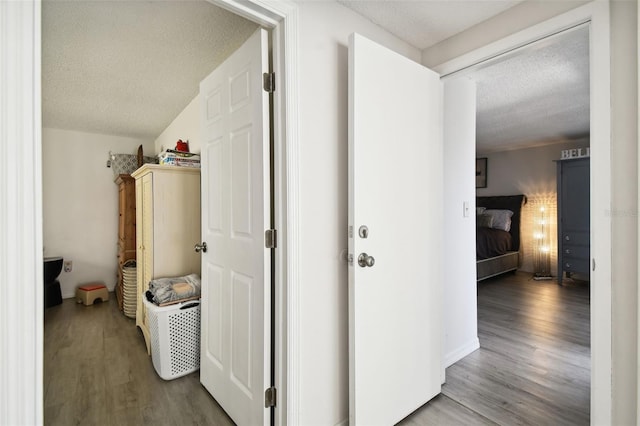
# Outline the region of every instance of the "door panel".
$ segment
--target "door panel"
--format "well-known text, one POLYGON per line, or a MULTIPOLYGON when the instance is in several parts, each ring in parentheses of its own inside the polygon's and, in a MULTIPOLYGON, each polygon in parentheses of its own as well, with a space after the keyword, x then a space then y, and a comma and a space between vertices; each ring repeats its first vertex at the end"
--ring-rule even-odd
POLYGON ((209 246, 202 259, 202 335, 201 382, 237 425, 257 425, 270 423, 269 411, 264 408, 264 392, 270 385, 270 251, 264 248, 264 232, 270 224, 269 187, 269 123, 268 94, 262 90, 262 74, 268 71, 267 31, 259 29, 248 41, 200 84, 203 131, 202 168, 202 238, 209 246))
POLYGON ((443 214, 442 87, 437 74, 402 56, 355 34, 349 40, 349 246, 353 261, 349 268, 349 323, 350 425, 386 425, 398 422, 440 392, 442 360, 442 272, 443 214), (359 266, 358 258, 363 252, 375 258, 373 266, 359 266), (360 235, 360 226, 369 228, 366 237, 360 235))

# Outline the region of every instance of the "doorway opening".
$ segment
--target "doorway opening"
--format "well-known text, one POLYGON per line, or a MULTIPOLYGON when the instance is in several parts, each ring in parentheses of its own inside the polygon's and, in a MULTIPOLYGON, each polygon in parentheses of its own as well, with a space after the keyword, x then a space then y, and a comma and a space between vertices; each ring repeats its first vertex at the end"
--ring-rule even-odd
MULTIPOLYGON (((607 190, 611 177, 609 150, 610 145, 609 79, 608 55, 609 41, 608 11, 596 5, 587 5, 511 36, 446 63, 435 68, 449 79, 464 75, 474 66, 493 59, 503 60, 531 47, 531 44, 580 25, 587 23, 590 31, 589 48, 591 55, 589 59, 589 129, 591 156, 590 188, 591 204, 590 236, 591 258, 598 259, 598 269, 591 268, 589 292, 589 314, 591 358, 598 363, 591 362, 590 381, 590 411, 592 423, 598 419, 607 419, 610 414, 610 386, 603 374, 609 374, 611 363, 611 312, 610 307, 611 295, 608 283, 611 279, 611 261, 610 250, 611 234, 607 219, 602 210, 593 206, 610 205, 611 200, 607 190), (599 241, 598 245, 592 245, 595 240, 599 241), (595 157, 594 152, 600 153, 595 157)), ((466 355, 475 349, 470 345, 465 349, 466 355)), ((558 149, 557 160, 562 155, 558 149)), ((458 359, 464 358, 464 353, 458 359)))
MULTIPOLYGON (((589 214, 590 179, 587 154, 590 146, 589 25, 583 24, 538 42, 515 55, 470 69, 467 75, 478 84, 476 158, 484 158, 484 181, 476 185, 478 257, 488 257, 484 238, 514 235, 489 222, 496 217, 478 211, 496 196, 524 195, 527 201, 520 209, 519 245, 510 249, 519 252, 518 270, 478 282, 478 330, 480 350, 451 367, 448 393, 460 395, 465 392, 456 387, 456 375, 474 361, 486 362, 479 377, 491 375, 491 371, 499 371, 501 379, 493 381, 495 393, 509 398, 515 396, 529 407, 540 406, 542 410, 529 410, 525 415, 528 422, 547 423, 550 416, 589 424, 591 372, 589 276, 590 269, 589 214), (510 383, 519 383, 518 388, 505 392, 510 383), (586 167, 576 168, 578 162, 586 163, 586 167)), ((518 408, 510 407, 511 415, 519 416, 518 408)), ((492 259, 478 261, 479 267, 492 259)))
MULTIPOLYGON (((273 301, 276 305, 274 315, 279 325, 275 330, 275 353, 282 354, 287 353, 286 340, 283 334, 287 331, 285 296, 285 271, 287 263, 287 250, 292 240, 295 245, 295 232, 287 233, 287 225, 292 224, 295 230, 296 218, 287 218, 288 200, 295 200, 295 196, 288 194, 289 190, 297 185, 295 172, 285 173, 287 166, 291 160, 288 146, 295 152, 295 137, 295 120, 287 121, 284 110, 295 109, 296 100, 292 97, 285 98, 286 88, 295 82, 295 75, 285 79, 285 71, 292 66, 286 49, 290 44, 291 36, 284 34, 284 25, 295 25, 295 16, 290 15, 293 6, 286 4, 276 4, 268 6, 251 4, 238 4, 231 0, 221 0, 214 3, 270 29, 273 39, 273 68, 276 74, 275 83, 280 90, 273 95, 274 112, 273 131, 275 143, 274 148, 275 179, 274 220, 275 226, 283 236, 278 243, 278 255, 274 263, 275 287, 275 297, 273 301)), ((287 357, 281 356, 275 360, 276 373, 273 378, 279 394, 278 403, 274 417, 276 423, 286 423, 286 377, 287 357)))

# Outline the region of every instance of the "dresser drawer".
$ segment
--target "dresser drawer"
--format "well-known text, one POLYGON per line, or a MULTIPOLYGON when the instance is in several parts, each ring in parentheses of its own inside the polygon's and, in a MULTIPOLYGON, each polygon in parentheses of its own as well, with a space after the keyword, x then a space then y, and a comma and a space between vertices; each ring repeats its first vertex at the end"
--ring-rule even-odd
POLYGON ((589 246, 590 242, 589 237, 589 232, 564 232, 562 238, 562 244, 564 245, 568 244, 583 245, 589 246))
POLYGON ((580 259, 563 257, 562 264, 562 270, 570 272, 582 272, 589 273, 589 259, 580 259))
POLYGON ((562 248, 562 253, 563 259, 571 258, 586 259, 588 260, 590 256, 590 248, 587 246, 578 246, 571 244, 564 244, 562 248))

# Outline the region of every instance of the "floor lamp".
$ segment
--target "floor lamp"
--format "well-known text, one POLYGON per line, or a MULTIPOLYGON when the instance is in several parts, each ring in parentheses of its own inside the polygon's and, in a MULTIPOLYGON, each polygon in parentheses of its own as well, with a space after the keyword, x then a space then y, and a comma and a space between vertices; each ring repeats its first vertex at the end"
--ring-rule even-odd
POLYGON ((550 248, 549 225, 548 209, 543 204, 539 209, 534 220, 534 239, 535 243, 534 248, 534 280, 547 280, 551 279, 550 266, 550 248))

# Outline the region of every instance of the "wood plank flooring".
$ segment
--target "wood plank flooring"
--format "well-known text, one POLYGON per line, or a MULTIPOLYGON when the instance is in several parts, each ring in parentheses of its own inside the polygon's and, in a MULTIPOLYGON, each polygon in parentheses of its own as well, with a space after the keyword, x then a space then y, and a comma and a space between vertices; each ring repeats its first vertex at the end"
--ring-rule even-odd
MULTIPOLYGON (((447 369, 447 381, 441 394, 403 421, 403 425, 589 425, 590 372, 589 293, 588 283, 568 283, 560 288, 554 281, 533 281, 527 274, 515 274, 482 282, 478 286, 478 329, 481 348, 447 369)), ((44 425, 233 425, 232 421, 200 384, 198 372, 170 381, 161 380, 155 372, 135 322, 119 313, 112 293, 109 302, 86 307, 70 299, 45 311, 44 352, 44 425)))
POLYGON ((446 374, 447 380, 440 395, 403 421, 402 425, 587 425, 590 421, 590 370, 589 285, 585 282, 567 282, 561 287, 554 281, 535 281, 527 274, 517 273, 481 282, 478 286, 478 331, 481 348, 447 369, 446 374))
POLYGON ((65 299, 61 305, 45 310, 44 349, 44 425, 215 425, 226 426, 234 423, 200 384, 198 372, 170 381, 165 381, 156 374, 140 331, 135 327, 135 321, 127 318, 118 311, 115 296, 111 293, 109 302, 90 306, 78 305, 74 299, 65 299))

